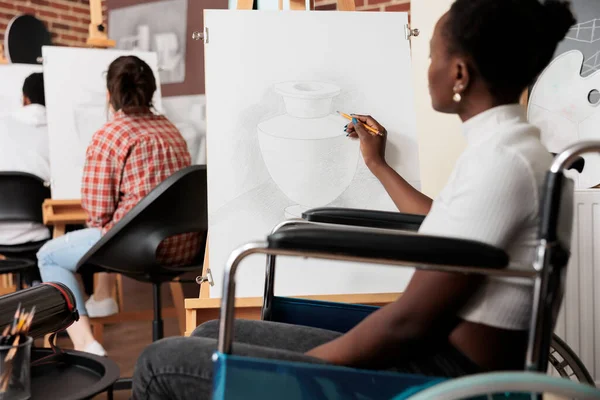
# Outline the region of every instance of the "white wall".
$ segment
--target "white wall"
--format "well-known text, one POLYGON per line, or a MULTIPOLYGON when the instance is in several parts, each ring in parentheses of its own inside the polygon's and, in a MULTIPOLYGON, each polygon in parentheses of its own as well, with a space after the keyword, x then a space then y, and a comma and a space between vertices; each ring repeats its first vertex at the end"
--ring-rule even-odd
POLYGON ((440 0, 430 1, 419 0, 411 2, 411 26, 420 30, 420 35, 412 39, 413 74, 414 80, 420 167, 422 191, 431 197, 435 197, 446 183, 460 153, 464 150, 465 142, 460 130, 460 119, 455 115, 447 115, 436 112, 432 108, 428 88, 427 73, 429 65, 429 44, 436 21, 449 9, 454 0, 440 0))

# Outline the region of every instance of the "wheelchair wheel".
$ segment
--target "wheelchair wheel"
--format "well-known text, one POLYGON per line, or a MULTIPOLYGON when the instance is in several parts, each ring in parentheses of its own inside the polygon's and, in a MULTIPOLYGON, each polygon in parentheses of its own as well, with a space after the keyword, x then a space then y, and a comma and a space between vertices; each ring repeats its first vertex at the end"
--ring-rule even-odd
POLYGON ((591 375, 583 363, 575 353, 561 338, 554 334, 552 340, 549 358, 550 366, 550 371, 555 370, 561 377, 566 378, 595 386, 595 382, 591 375))

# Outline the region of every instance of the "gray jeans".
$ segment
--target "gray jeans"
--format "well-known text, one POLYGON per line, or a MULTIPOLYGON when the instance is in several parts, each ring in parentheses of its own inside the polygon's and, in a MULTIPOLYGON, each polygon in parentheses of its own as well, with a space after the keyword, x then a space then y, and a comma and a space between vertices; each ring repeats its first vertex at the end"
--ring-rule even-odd
MULTIPOLYGON (((189 399, 199 400, 211 399, 213 367, 211 357, 215 350, 218 331, 218 321, 211 321, 201 325, 193 332, 192 337, 176 337, 163 339, 148 346, 141 355, 136 365, 133 380, 133 400, 168 399, 184 400, 189 399)), ((234 354, 262 358, 313 363, 322 363, 323 361, 302 354, 313 348, 339 337, 340 333, 316 328, 262 321, 236 320, 234 324, 234 342, 232 350, 234 354)), ((479 368, 454 348, 447 344, 432 351, 420 350, 418 359, 400 361, 394 371, 452 377, 479 372, 479 368)))
MULTIPOLYGON (((218 332, 218 321, 210 321, 199 326, 190 337, 176 337, 163 339, 152 344, 143 351, 136 365, 133 380, 133 400, 149 399, 191 399, 198 400, 211 399, 213 367, 211 356, 215 352, 218 332)), ((340 333, 314 328, 262 321, 236 320, 234 324, 234 336, 233 353, 237 355, 321 364, 321 360, 304 355, 306 351, 339 337, 340 333)))

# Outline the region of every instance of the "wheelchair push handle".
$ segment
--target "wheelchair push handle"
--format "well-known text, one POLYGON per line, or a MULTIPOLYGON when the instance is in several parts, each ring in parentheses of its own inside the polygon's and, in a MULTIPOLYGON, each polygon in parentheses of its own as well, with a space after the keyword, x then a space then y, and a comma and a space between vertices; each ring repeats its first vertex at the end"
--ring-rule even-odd
POLYGON ((578 162, 580 157, 579 156, 583 154, 595 152, 600 153, 600 141, 583 141, 574 144, 568 147, 556 156, 550 168, 550 172, 555 174, 561 171, 572 168, 573 164, 578 162))

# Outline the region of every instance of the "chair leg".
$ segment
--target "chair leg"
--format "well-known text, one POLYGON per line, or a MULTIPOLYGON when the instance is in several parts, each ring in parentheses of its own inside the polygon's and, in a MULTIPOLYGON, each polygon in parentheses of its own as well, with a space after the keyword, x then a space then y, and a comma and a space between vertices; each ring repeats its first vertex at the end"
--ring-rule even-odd
POLYGON ((153 342, 163 338, 164 336, 164 331, 162 315, 161 288, 161 283, 153 283, 153 296, 154 314, 152 338, 153 342))
POLYGON ((18 291, 22 290, 22 277, 20 273, 14 273, 13 276, 14 276, 16 291, 18 291))

